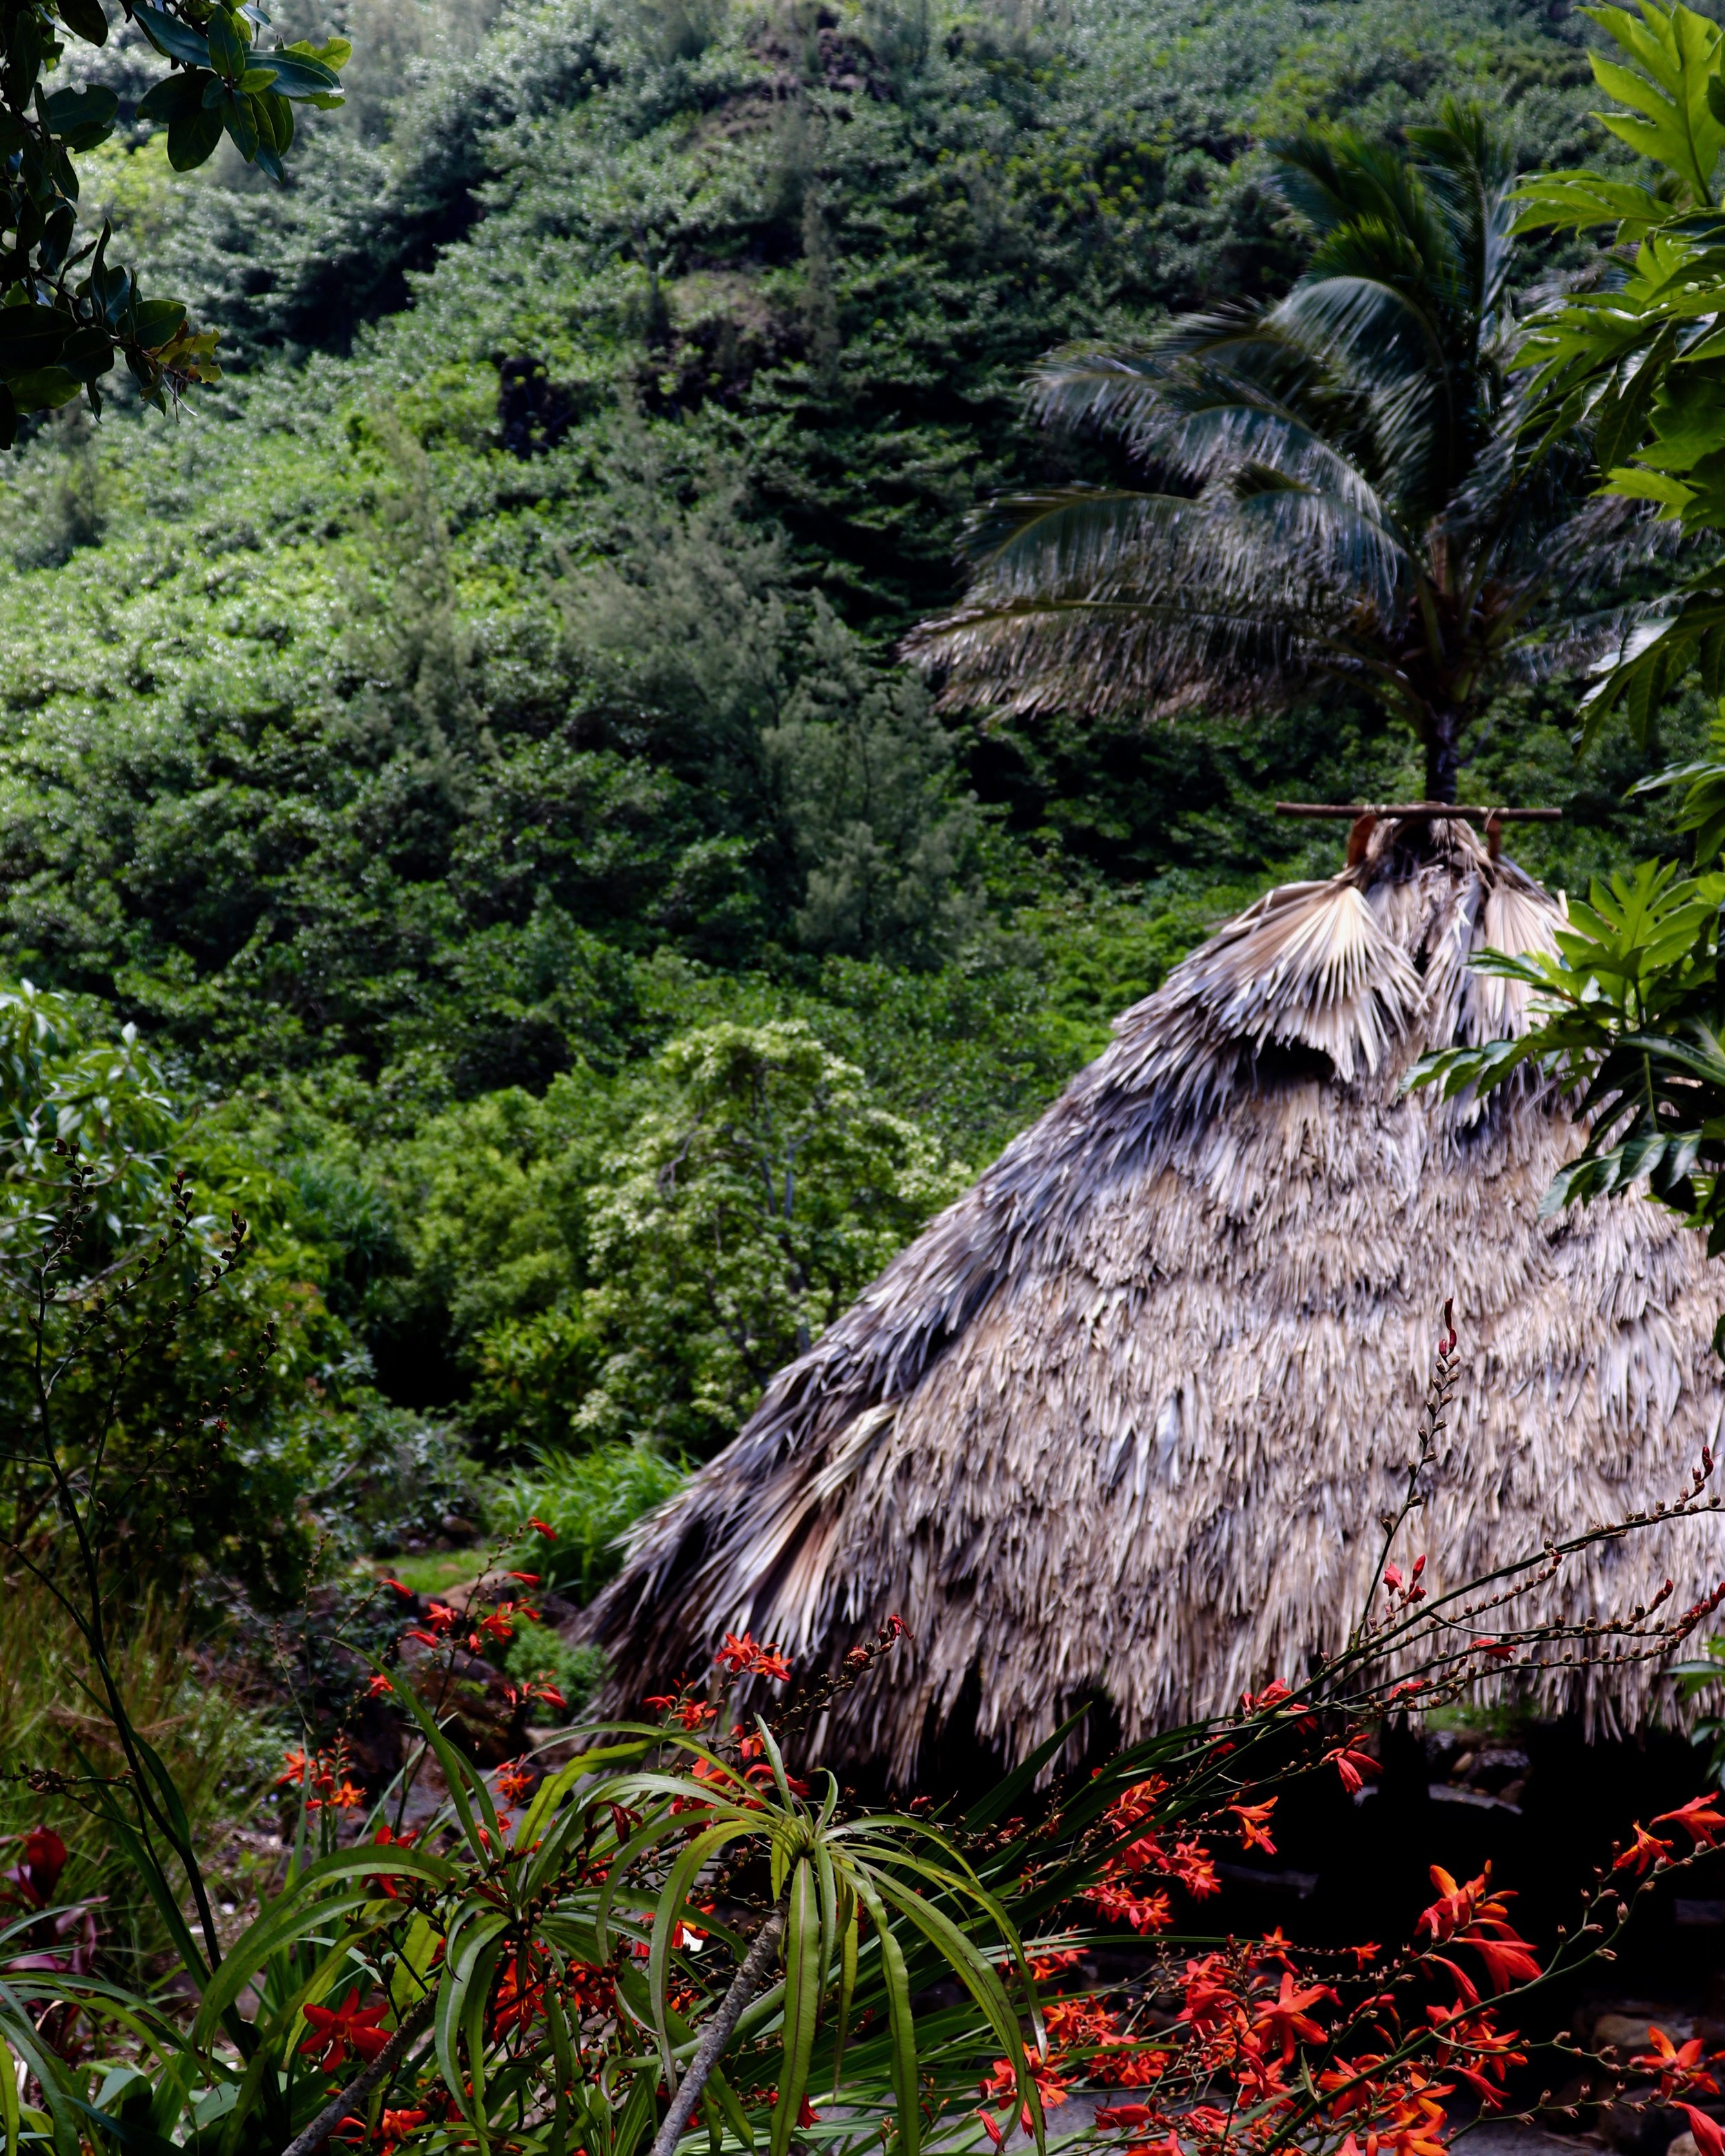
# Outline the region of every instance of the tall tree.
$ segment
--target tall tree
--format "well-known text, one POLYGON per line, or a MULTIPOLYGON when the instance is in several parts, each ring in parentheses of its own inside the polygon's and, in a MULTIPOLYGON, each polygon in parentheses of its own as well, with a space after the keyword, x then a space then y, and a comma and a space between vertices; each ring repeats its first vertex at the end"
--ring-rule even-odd
POLYGON ((909 648, 927 665, 946 670, 945 703, 1038 710, 1248 712, 1281 706, 1326 680, 1352 683, 1410 722, 1425 749, 1427 797, 1452 800, 1467 727, 1502 680, 1572 666, 1605 636, 1604 624, 1541 603, 1573 595, 1610 563, 1632 518, 1621 504, 1574 507, 1586 459, 1573 436, 1526 447, 1513 376, 1513 158, 1508 138, 1479 106, 1446 100, 1437 125, 1409 129, 1406 152, 1336 127, 1315 130, 1274 146, 1281 192, 1317 234, 1307 272, 1278 303, 1184 316, 1142 344, 1074 346, 1045 361, 1031 380, 1033 406, 1050 427, 1092 426, 1144 485, 1064 485, 993 501, 973 517, 964 544, 974 579, 962 606, 921 626, 909 648))

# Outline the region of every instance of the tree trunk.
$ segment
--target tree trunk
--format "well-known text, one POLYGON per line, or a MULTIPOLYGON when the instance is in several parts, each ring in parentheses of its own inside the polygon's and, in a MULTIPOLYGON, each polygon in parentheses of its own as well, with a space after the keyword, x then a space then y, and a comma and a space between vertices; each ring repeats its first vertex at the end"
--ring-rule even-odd
POLYGON ((1459 713, 1441 711, 1432 713, 1425 738, 1425 798, 1430 801, 1451 803, 1456 799, 1460 743, 1463 724, 1459 713))

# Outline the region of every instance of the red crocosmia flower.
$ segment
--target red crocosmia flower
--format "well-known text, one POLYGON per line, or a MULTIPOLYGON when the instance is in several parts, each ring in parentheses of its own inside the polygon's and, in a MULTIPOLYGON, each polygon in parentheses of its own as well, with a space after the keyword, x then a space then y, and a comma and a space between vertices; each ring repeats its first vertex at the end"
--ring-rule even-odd
POLYGON ((1297 2041, 1322 2041, 1325 2033, 1321 2025, 1312 2018, 1308 2009, 1326 2000, 1335 2001, 1337 1995, 1328 1987, 1319 1985, 1302 1990, 1296 1987, 1291 1973, 1284 1972, 1276 1999, 1261 2005, 1252 2023, 1253 2033, 1260 2033, 1279 2051, 1283 2066, 1291 2062, 1297 2041))
POLYGON ((1166 1861, 1166 1870, 1189 1895, 1197 1900, 1220 1892, 1220 1885, 1211 1856, 1197 1840, 1189 1840, 1178 1841, 1166 1861))
POLYGON ((531 1517, 527 1524, 530 1529, 548 1540, 557 1539, 557 1529, 542 1519, 535 1517, 531 1517))
POLYGON ((1126 1886, 1104 1883, 1087 1890, 1085 1897, 1105 1918, 1125 1922, 1141 1934, 1168 1930, 1173 1922, 1173 1908, 1168 1895, 1160 1889, 1141 1897, 1126 1886))
POLYGON ((389 1576, 382 1576, 380 1584, 389 1588, 406 1598, 413 1599, 413 1591, 398 1578, 389 1576))
POLYGON ((1527 1942, 1512 1933, 1497 1938, 1470 1936, 1466 1941, 1480 1955, 1494 1991, 1503 1991, 1517 1982, 1534 1982, 1543 1973, 1527 1942))
POLYGON ((1239 1822, 1243 1847, 1246 1850, 1259 1849, 1270 1855, 1276 1854, 1276 1846, 1267 1830, 1268 1820, 1278 1800, 1273 1796, 1256 1805, 1233 1805, 1227 1809, 1239 1822))
POLYGON ((1704 2048, 1701 2039, 1692 2039, 1678 2047, 1668 2035, 1656 2025, 1648 2030, 1649 2051, 1630 2061, 1630 2071, 1659 2078, 1661 2096, 1669 2102, 1679 2089, 1718 2094, 1718 2083, 1703 2069, 1704 2048))
POLYGON ((434 1648, 441 1645, 442 1642, 438 1634, 421 1628, 412 1628, 402 1635, 402 1645, 409 1640, 418 1640, 434 1648))
POLYGON ((46 1904, 52 1897, 68 1860, 69 1851, 60 1836, 52 1830, 39 1826, 23 1835, 20 1881, 40 1905, 46 1904))
POLYGON ((752 1672, 779 1681, 788 1681, 793 1674, 791 1662, 778 1650, 762 1649, 758 1652, 752 1666, 752 1672))
POLYGON ((449 1631, 458 1621, 458 1612, 449 1605, 434 1601, 429 1604, 429 1621, 434 1631, 440 1634, 449 1631))
POLYGON ((1336 1748, 1324 1755, 1322 1763, 1335 1765, 1345 1790, 1350 1796, 1358 1793, 1368 1779, 1376 1780, 1382 1772, 1378 1762, 1363 1751, 1353 1748, 1351 1743, 1336 1748))
POLYGON ((1470 1644, 1471 1649, 1479 1650, 1488 1658, 1501 1661, 1512 1658, 1516 1651, 1515 1645, 1509 1641, 1481 1635, 1473 1639, 1470 1644))
POLYGON ((994 2149, 1000 2150, 1004 2145, 1004 2137, 1001 2128, 990 2114, 985 2110, 978 2110, 975 2114, 982 2124, 994 2149))
POLYGON ((715 1657, 716 1666, 728 1673, 737 1674, 748 1669, 762 1649, 751 1633, 747 1631, 740 1636, 726 1631, 722 1644, 715 1657))
POLYGON ((1651 1867, 1670 1857, 1673 1845, 1651 1835, 1638 1822, 1634 1828, 1634 1841, 1615 1860, 1614 1870, 1632 1869, 1637 1876, 1645 1876, 1651 1867))
POLYGON ((366 1688, 366 1697, 373 1698, 393 1693, 394 1686, 391 1680, 386 1676, 380 1673, 372 1677, 366 1688))
POLYGON ((1158 1775, 1132 1785, 1110 1805, 1105 1816, 1107 1823, 1118 1830, 1139 1825, 1153 1815, 1156 1802, 1168 1791, 1168 1782, 1158 1775))
MULTIPOLYGON (((418 1829, 409 1829, 398 1836, 386 1823, 373 1837, 373 1845, 388 1847, 409 1848, 417 1838, 418 1829)), ((381 1872, 373 1876, 373 1882, 382 1894, 391 1898, 398 1898, 398 1891, 389 1874, 381 1872)))
POLYGON ((1131 2102, 1097 2110, 1095 2115, 1095 2124, 1104 2130, 1117 2129, 1135 2132, 1151 2123, 1157 2114, 1154 2106, 1140 2102, 1131 2102))
POLYGON ((1415 1932, 1428 1934, 1434 1944, 1450 1938, 1458 1929, 1471 1922, 1489 1886, 1491 1869, 1489 1861, 1481 1874, 1462 1887, 1443 1868, 1435 1866, 1430 1868, 1430 1881, 1440 1897, 1421 1913, 1415 1932))
MULTIPOLYGON (((381 2116, 377 2135, 378 2145, 387 2149, 398 2147, 431 2117, 429 2112, 424 2110, 385 2110, 381 2116)), ((336 2132, 344 2140, 367 2135, 366 2122, 351 2114, 341 2121, 336 2132)))
POLYGON ((514 1626, 512 1620, 513 1604, 505 1604, 478 1620, 477 1631, 501 1642, 507 1640, 513 1636, 514 1626))
POLYGON ((1696 1847, 1712 1847, 1725 1830, 1725 1819, 1716 1808, 1716 1799, 1708 1794, 1694 1798, 1679 1810, 1655 1817, 1652 1825, 1670 1824, 1681 1827, 1691 1837, 1696 1847))
POLYGON ((542 1576, 538 1573, 519 1571, 511 1571, 506 1576, 523 1584, 537 1586, 540 1583, 542 1576))
POLYGON ((304 1751, 289 1749, 284 1754, 284 1769, 277 1778, 274 1786, 278 1789, 286 1786, 299 1786, 304 1784, 310 1763, 304 1751))
MULTIPOLYGON (((806 2127, 820 2123, 820 2114, 814 2111, 809 2100, 805 2095, 801 2102, 798 2122, 798 2127, 806 2127)), ((769 2092, 768 2099, 770 2105, 776 2106, 778 2100, 778 2091, 775 2089, 769 2092)))
POLYGON ((523 1760, 516 1760, 499 1768, 494 1779, 494 1788, 507 1804, 515 1804, 523 1802, 532 1792, 534 1778, 523 1760))
POLYGON ((331 1779, 319 1784, 326 1791, 322 1796, 308 1799, 307 1810, 326 1807, 346 1810, 361 1808, 365 1801, 363 1792, 349 1779, 344 1778, 337 1784, 331 1779))
POLYGON ((1676 2107, 1682 2111, 1687 2118, 1699 2156, 1725 2156, 1725 2130, 1712 2118, 1686 2102, 1679 2102, 1676 2107))
POLYGON ((322 2071, 333 2073, 350 2051, 368 2063, 389 2043, 389 2034, 378 2025, 388 2010, 387 2002, 361 2009, 358 1989, 353 1988, 338 2009, 331 2010, 310 2005, 302 2010, 311 2033, 298 2048, 302 2055, 316 2056, 322 2071))

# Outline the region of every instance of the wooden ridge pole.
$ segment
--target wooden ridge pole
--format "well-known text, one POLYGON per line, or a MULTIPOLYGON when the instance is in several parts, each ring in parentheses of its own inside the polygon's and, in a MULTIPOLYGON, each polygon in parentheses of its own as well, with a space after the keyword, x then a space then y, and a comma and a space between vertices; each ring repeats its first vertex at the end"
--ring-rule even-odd
POLYGON ((1317 803, 1278 801, 1274 804, 1277 814, 1301 817, 1350 819, 1369 816, 1376 819, 1425 820, 1455 819, 1485 824, 1495 819, 1499 822, 1555 822, 1562 819, 1563 811, 1550 808, 1521 808, 1426 802, 1395 804, 1355 803, 1317 803))

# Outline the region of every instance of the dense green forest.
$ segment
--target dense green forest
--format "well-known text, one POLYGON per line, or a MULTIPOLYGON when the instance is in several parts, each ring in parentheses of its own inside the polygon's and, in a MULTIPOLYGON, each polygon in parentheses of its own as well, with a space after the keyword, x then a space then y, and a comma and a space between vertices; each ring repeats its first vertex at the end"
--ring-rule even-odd
MULTIPOLYGON (((1021 401, 1025 368, 1067 337, 1137 330, 1178 309, 1285 290, 1307 240, 1266 177, 1265 144, 1291 126, 1335 116, 1389 138, 1460 90, 1502 110, 1527 168, 1601 157, 1583 18, 1553 0, 1112 1, 747 0, 356 0, 285 26, 353 40, 347 108, 311 117, 282 188, 231 156, 179 177, 135 107, 141 77, 126 40, 78 64, 119 93, 128 126, 89 161, 84 204, 221 335, 225 378, 168 417, 118 402, 44 418, 0 475, 0 935, 7 973, 46 993, 64 1067, 135 1024, 131 1067, 163 1119, 150 1142, 259 1229, 251 1294, 294 1347, 249 1484, 264 1511, 301 1502, 380 1550, 430 1540, 490 1502, 585 1507, 568 1563, 733 1430, 768 1375, 1030 1117, 1205 928, 1280 875, 1335 866, 1337 841, 1278 821, 1276 797, 1391 798, 1420 788, 1412 739, 1333 696, 1281 717, 995 721, 942 712, 896 649, 912 623, 955 598, 960 523, 991 492, 1106 468, 1096 445, 1039 431, 1021 401)), ((1699 704, 1675 706, 1651 747, 1609 728, 1584 757, 1572 752, 1573 681, 1500 696, 1462 776, 1469 798, 1560 804, 1567 819, 1519 845, 1528 867, 1566 886, 1672 834, 1625 789, 1700 735, 1699 704)), ((1581 258, 1529 252, 1529 289, 1581 258)))

